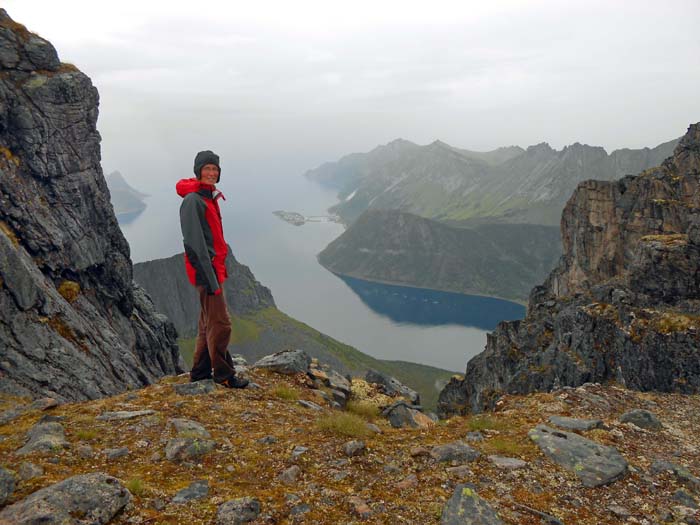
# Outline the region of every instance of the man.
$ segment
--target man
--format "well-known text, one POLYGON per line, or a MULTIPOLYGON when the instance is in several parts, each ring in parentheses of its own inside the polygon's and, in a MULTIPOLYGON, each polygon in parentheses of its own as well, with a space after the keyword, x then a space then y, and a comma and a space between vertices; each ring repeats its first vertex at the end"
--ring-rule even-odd
POLYGON ((196 178, 182 179, 176 184, 176 191, 183 199, 180 209, 180 220, 185 251, 185 265, 189 280, 197 289, 201 307, 192 369, 190 375, 191 381, 209 379, 213 376, 215 382, 229 388, 245 388, 249 380, 236 376, 231 357, 227 350, 231 333, 231 324, 222 288, 224 282, 228 276, 225 263, 228 249, 224 236, 218 200, 224 196, 214 187, 220 180, 220 171, 219 157, 210 150, 198 152, 194 161, 194 171, 196 178))

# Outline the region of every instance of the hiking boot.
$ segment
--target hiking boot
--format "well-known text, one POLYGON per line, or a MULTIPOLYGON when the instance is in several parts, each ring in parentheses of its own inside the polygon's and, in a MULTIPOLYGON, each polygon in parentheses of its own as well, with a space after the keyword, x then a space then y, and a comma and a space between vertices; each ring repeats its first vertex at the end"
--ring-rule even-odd
POLYGON ((219 384, 227 388, 245 388, 249 384, 249 380, 245 378, 240 377, 233 375, 223 379, 219 379, 215 378, 214 381, 219 384))
POLYGON ((204 376, 194 375, 191 371, 190 376, 190 382, 195 382, 204 380, 208 380, 212 379, 212 375, 204 376))

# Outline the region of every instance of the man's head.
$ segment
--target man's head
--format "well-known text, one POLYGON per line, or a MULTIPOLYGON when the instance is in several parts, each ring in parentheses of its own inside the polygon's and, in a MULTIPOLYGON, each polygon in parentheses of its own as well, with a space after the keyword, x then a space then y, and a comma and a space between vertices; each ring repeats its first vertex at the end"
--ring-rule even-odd
POLYGON ((218 183, 220 180, 220 171, 219 156, 209 150, 197 152, 194 162, 194 171, 196 178, 206 183, 211 184, 218 183), (213 177, 214 169, 216 172, 216 180, 213 182, 213 177), (206 178, 206 181, 203 177, 203 174, 206 178))

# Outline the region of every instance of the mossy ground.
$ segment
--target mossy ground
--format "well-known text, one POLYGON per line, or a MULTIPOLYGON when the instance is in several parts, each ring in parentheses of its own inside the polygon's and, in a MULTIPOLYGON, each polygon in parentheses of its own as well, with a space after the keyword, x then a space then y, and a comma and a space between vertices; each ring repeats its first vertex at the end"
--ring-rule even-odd
MULTIPOLYGON (((10 504, 41 488, 76 474, 101 471, 121 479, 134 495, 134 507, 115 519, 113 523, 213 524, 218 505, 235 497, 251 496, 260 499, 263 514, 278 523, 346 524, 359 519, 352 514, 349 497, 358 496, 369 504, 373 514, 365 523, 439 523, 441 510, 458 482, 473 482, 480 497, 491 502, 506 525, 536 523, 535 517, 526 507, 550 514, 564 522, 585 525, 622 523, 606 509, 615 502, 628 508, 638 522, 655 516, 656 509, 673 506, 671 496, 679 486, 669 475, 657 476, 649 483, 649 466, 656 457, 667 458, 688 468, 694 475, 700 473, 700 420, 700 396, 636 393, 609 385, 505 398, 493 415, 451 418, 429 429, 393 429, 381 418, 376 420, 383 433, 363 436, 368 451, 358 457, 344 458, 342 446, 353 437, 327 428, 320 422, 349 414, 329 409, 317 412, 276 396, 273 391, 281 386, 299 392, 300 397, 318 402, 303 378, 281 376, 264 371, 252 371, 251 378, 263 388, 230 391, 221 387, 209 395, 187 397, 176 394, 171 384, 186 381, 185 377, 163 379, 159 384, 106 399, 58 406, 50 413, 61 417, 71 449, 19 457, 14 452, 24 444, 26 431, 42 417, 41 411, 31 411, 0 429, 0 464, 16 471, 22 461, 32 461, 46 469, 43 476, 18 484, 10 504), (606 488, 584 489, 573 474, 552 464, 527 437, 527 431, 554 414, 582 417, 603 417, 608 428, 583 433, 589 438, 617 447, 634 468, 632 472, 606 488), (165 444, 175 433, 168 420, 175 417, 192 419, 204 425, 218 444, 215 451, 190 464, 178 464, 162 459, 165 444), (485 440, 471 443, 483 456, 468 465, 469 473, 460 476, 447 470, 454 465, 434 463, 427 455, 414 453, 416 448, 426 448, 464 439, 470 429, 480 429, 485 440), (665 430, 652 433, 617 423, 617 417, 624 409, 650 407, 663 421, 665 430), (176 492, 198 479, 208 479, 210 488, 208 497, 183 505, 169 503, 176 492), (138 419, 112 422, 95 420, 104 411, 149 409, 157 413, 138 419), (528 461, 528 467, 514 471, 501 470, 487 459, 489 453, 516 457, 528 461), (293 518, 286 496, 293 492, 312 508, 300 518, 293 518), (289 486, 276 479, 279 473, 296 463, 303 471, 298 481, 289 486), (129 456, 108 461, 103 449, 128 446, 129 456), (75 449, 84 442, 94 449, 93 458, 81 458, 75 449), (401 488, 397 484, 411 474, 417 475, 418 485, 401 488), (297 444, 310 450, 294 461, 289 454, 297 444), (278 441, 265 445, 256 441, 272 434, 278 441), (154 508, 156 498, 168 503, 162 511, 154 508), (346 458, 349 463, 339 467, 337 460, 346 458)), ((1 399, 0 406, 9 407, 19 399, 1 399)), ((357 420, 350 427, 359 429, 357 420)))

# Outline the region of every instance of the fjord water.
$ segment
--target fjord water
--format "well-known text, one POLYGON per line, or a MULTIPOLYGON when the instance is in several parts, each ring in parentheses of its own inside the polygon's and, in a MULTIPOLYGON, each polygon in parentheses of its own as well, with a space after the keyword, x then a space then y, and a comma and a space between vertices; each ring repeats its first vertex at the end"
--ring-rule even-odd
MULTIPOLYGON (((257 172, 255 177, 234 176, 223 172, 220 188, 227 199, 221 205, 225 235, 237 259, 250 267, 257 279, 271 289, 277 305, 282 311, 314 328, 377 358, 421 363, 463 373, 467 360, 484 349, 487 334, 499 321, 523 318, 525 309, 519 304, 496 299, 374 283, 357 279, 338 277, 325 269, 316 261, 316 254, 343 231, 342 225, 330 222, 294 226, 271 214, 276 210, 295 211, 307 216, 326 214, 326 209, 337 201, 334 193, 300 176, 282 176, 257 172)), ((170 180, 157 189, 150 187, 146 210, 132 222, 120 225, 130 245, 133 263, 170 256, 183 250, 178 215, 181 198, 174 192, 174 181, 170 180)))

